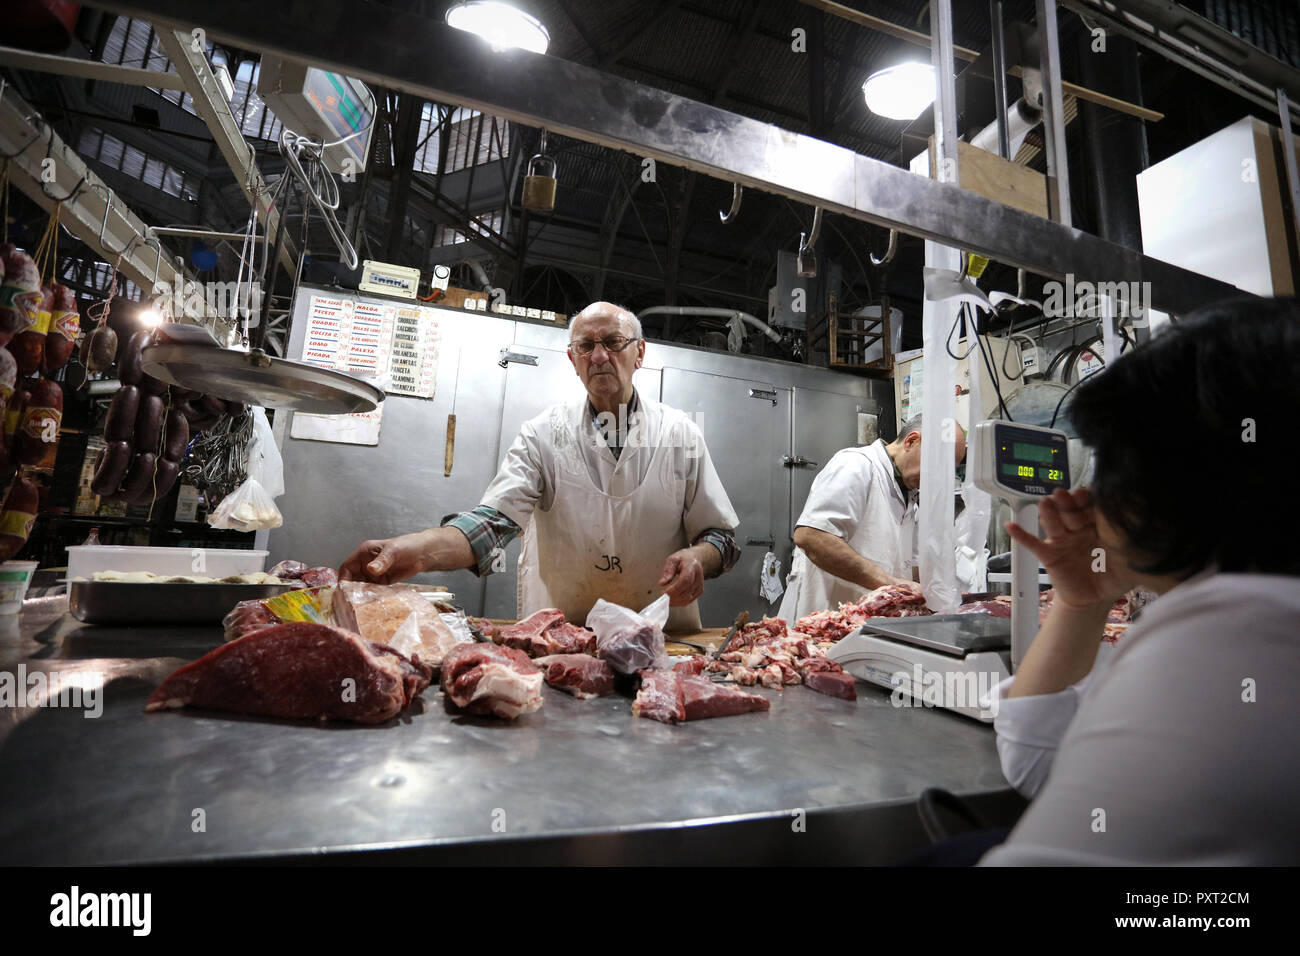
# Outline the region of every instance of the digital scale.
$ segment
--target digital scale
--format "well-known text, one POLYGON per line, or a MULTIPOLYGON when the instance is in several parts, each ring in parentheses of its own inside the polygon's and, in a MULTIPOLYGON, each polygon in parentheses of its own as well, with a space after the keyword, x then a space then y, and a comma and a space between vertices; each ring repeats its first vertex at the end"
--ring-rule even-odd
MULTIPOLYGON (((1011 549, 1012 618, 971 614, 951 614, 904 618, 872 618, 833 647, 826 655, 860 679, 900 692, 916 706, 939 706, 988 723, 994 715, 980 707, 979 698, 1015 672, 1038 628, 1038 561, 1030 551, 1013 541, 1011 549)), ((1010 502, 1017 525, 1037 534, 1037 501, 1059 488, 1070 488, 1068 438, 1064 431, 991 419, 975 426, 973 441, 979 445, 975 486, 1010 502)))

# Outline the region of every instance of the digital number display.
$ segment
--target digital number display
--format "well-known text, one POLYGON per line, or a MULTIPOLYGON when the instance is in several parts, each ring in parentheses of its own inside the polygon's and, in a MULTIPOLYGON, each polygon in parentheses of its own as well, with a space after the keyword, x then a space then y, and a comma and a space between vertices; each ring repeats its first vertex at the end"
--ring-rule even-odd
POLYGON ((1062 469, 1052 468, 1044 468, 1040 467, 1038 470, 1038 477, 1043 480, 1058 483, 1063 482, 1064 476, 1062 469))
POLYGON ((1012 462, 1002 462, 1000 467, 1002 474, 1021 478, 1032 479, 1036 477, 1038 471, 1046 472, 1050 469, 1036 469, 1035 465, 1012 462))
POLYGON ((1036 462, 1042 464, 1051 464, 1054 460, 1054 450, 1049 446, 1025 442, 1012 442, 1012 457, 1020 460, 1036 462))

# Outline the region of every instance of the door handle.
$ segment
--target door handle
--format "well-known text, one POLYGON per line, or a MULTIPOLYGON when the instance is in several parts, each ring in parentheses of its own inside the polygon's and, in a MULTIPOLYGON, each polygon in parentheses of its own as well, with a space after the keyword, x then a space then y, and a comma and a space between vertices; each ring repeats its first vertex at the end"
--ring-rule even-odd
POLYGON ((749 538, 746 542, 746 547, 760 545, 765 546, 768 550, 772 550, 774 547, 774 539, 770 538, 765 539, 749 538))
POLYGON ((770 401, 773 407, 776 407, 778 403, 777 398, 777 393, 775 389, 767 389, 749 388, 748 393, 749 397, 757 399, 770 401))
POLYGON ((534 366, 539 365, 538 356, 513 351, 508 348, 504 348, 500 350, 498 363, 500 367, 505 368, 512 362, 534 366))
POLYGON ((784 467, 791 468, 797 467, 802 468, 807 467, 814 468, 818 468, 818 463, 800 456, 791 456, 787 455, 782 458, 781 462, 784 467))

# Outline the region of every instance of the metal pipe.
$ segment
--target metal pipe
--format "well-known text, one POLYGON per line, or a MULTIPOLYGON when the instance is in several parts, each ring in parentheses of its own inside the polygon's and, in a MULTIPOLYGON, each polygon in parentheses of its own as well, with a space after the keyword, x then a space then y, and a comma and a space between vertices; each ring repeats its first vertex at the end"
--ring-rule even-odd
POLYGON ((935 0, 931 4, 931 24, 932 32, 931 55, 937 89, 934 104, 934 125, 937 177, 940 182, 959 183, 958 170, 952 12, 950 0, 935 0))
POLYGON ((237 240, 244 240, 247 235, 243 232, 222 232, 195 227, 151 227, 151 232, 156 235, 171 235, 202 238, 237 240))
POLYGON ((990 17, 993 66, 993 78, 995 102, 997 112, 996 121, 999 154, 1006 159, 1012 159, 1006 103, 1006 70, 1004 24, 1001 0, 990 0, 990 17))
POLYGON ((1001 149, 1007 150, 1000 154, 1005 158, 1013 160, 1029 131, 1042 121, 1042 113, 1030 105, 1022 98, 1015 103, 1009 111, 1004 108, 1002 112, 1007 118, 1008 126, 1002 127, 997 119, 970 139, 971 144, 987 151, 996 153, 1001 149), (1004 146, 999 141, 1003 135, 1008 139, 1004 146))
POLYGON ((657 306, 645 309, 638 314, 638 321, 646 316, 659 314, 683 316, 703 316, 729 318, 737 318, 760 331, 773 341, 779 344, 782 340, 780 335, 767 324, 748 313, 739 310, 709 307, 677 306, 657 306))
POLYGON ((1300 174, 1298 170, 1296 153, 1291 125, 1289 100, 1285 90, 1279 86, 1276 92, 1280 120, 1283 152, 1292 206, 1292 221, 1296 237, 1300 242, 1300 174))
POLYGON ((1070 193, 1061 70, 1056 11, 1056 0, 1036 0, 1037 26, 1040 60, 1040 72, 1043 89, 1044 136, 1047 167, 1049 217, 1066 226, 1072 225, 1070 193))

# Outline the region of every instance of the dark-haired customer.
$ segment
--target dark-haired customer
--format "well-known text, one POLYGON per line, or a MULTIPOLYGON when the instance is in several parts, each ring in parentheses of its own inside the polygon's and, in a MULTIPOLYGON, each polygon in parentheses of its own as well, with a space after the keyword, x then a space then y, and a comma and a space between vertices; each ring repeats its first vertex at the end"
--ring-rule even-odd
POLYGON ((984 855, 981 865, 1191 865, 1294 864, 1300 861, 1300 523, 1294 467, 1300 392, 1300 312, 1294 300, 1251 300, 1202 309, 1080 386, 1070 414, 1079 435, 1096 453, 1092 488, 1056 493, 1038 509, 1043 540, 1010 523, 1007 530, 1041 559, 1057 590, 1052 610, 1012 680, 1002 686, 996 725, 1004 773, 1033 802, 1003 845, 984 855), (1160 593, 1105 660, 1098 660, 1099 638, 1110 602, 1138 582, 1160 593))

